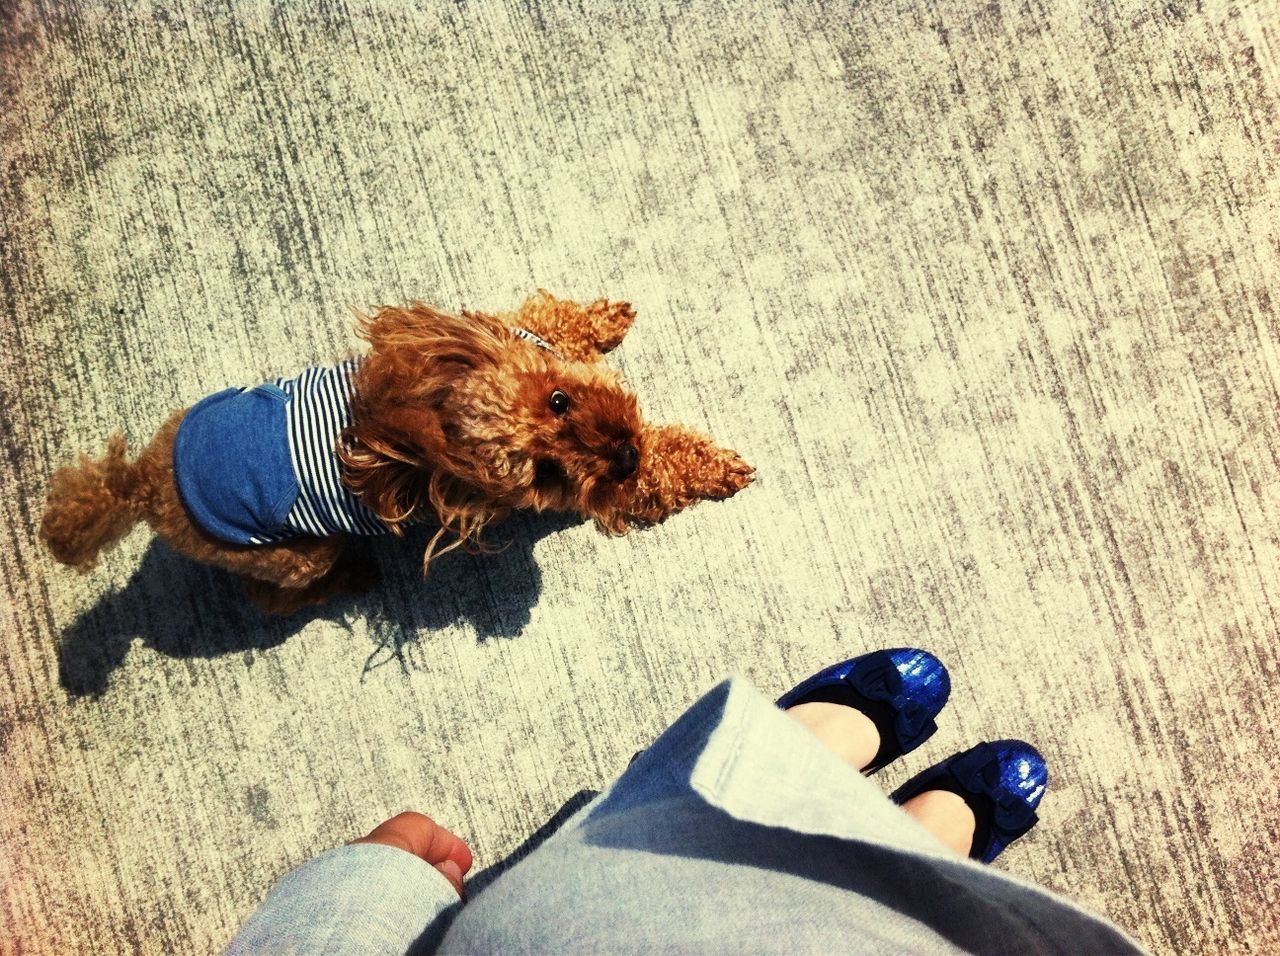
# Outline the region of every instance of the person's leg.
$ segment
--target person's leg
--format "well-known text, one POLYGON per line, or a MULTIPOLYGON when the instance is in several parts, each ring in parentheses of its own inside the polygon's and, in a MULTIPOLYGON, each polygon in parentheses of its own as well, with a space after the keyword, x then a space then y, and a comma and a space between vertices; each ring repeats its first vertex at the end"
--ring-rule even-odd
MULTIPOLYGON (((869 765, 880 747, 880 735, 873 721, 858 710, 846 705, 821 701, 798 704, 785 712, 807 728, 822 744, 855 769, 862 770, 869 765)), ((942 790, 929 790, 903 803, 902 808, 942 843, 959 853, 968 855, 972 846, 975 827, 975 816, 964 799, 953 792, 942 790)))
POLYGON ((841 951, 942 952, 1135 952, 1135 947, 1117 929, 1057 897, 952 852, 887 798, 880 789, 816 740, 808 722, 788 717, 743 681, 731 681, 710 691, 637 758, 609 790, 474 897, 454 920, 441 945, 442 952, 645 952, 742 951, 801 953, 841 951))

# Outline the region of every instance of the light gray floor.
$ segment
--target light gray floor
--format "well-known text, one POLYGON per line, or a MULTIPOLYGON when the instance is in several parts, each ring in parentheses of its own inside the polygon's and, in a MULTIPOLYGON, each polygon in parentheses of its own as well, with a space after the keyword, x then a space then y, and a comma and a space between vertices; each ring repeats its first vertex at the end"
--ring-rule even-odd
POLYGON ((1280 258, 1280 11, 1272 1, 1203 12, 1163 3, 1079 12, 1082 4, 857 6, 464 4, 351 6, 143 4, 132 10, 10 2, 0 13, 0 450, 0 747, 0 951, 202 953, 218 946, 282 870, 411 806, 470 836, 481 867, 495 862, 580 788, 599 786, 703 689, 734 669, 777 693, 824 664, 877 646, 929 646, 951 665, 956 689, 937 738, 885 776, 887 786, 975 739, 1020 735, 1042 747, 1054 773, 1039 829, 1000 863, 1101 910, 1158 952, 1260 952, 1280 947, 1276 905, 1280 443, 1275 279, 1280 258), (87 578, 55 565, 34 540, 49 471, 122 428, 137 445, 174 409, 213 391, 330 361, 354 346, 348 308, 418 296, 446 307, 509 308, 539 285, 568 296, 629 298, 641 316, 616 358, 651 417, 702 426, 760 468, 753 488, 621 541, 546 519, 516 519, 493 536, 512 547, 490 558, 451 557, 422 585, 411 545, 380 549, 388 584, 372 598, 282 624, 256 617, 229 580, 176 558, 139 531, 87 578))

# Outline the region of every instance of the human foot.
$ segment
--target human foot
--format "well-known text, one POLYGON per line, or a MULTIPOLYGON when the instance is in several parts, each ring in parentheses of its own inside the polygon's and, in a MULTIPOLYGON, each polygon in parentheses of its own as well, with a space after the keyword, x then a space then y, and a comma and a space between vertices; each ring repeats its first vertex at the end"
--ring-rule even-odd
POLYGON ((820 740, 853 766, 869 774, 920 745, 937 730, 934 721, 949 696, 950 684, 946 669, 934 655, 911 647, 869 653, 822 670, 780 698, 776 704, 815 733, 820 740))
POLYGON ((1046 790, 1048 777, 1045 760, 1033 746, 1019 740, 1003 740, 978 744, 937 764, 908 781, 891 796, 894 801, 904 807, 944 843, 982 862, 991 862, 1009 844, 1030 830, 1038 820, 1035 812, 1046 790), (967 816, 958 809, 957 802, 968 812, 967 816), (962 837, 967 832, 970 838, 967 845, 962 837))
POLYGON ((928 790, 906 800, 902 805, 902 809, 912 816, 942 843, 961 855, 969 855, 973 847, 976 819, 972 810, 960 795, 945 790, 928 790))
POLYGON ((822 701, 795 704, 784 712, 802 724, 841 759, 860 772, 870 765, 881 745, 880 734, 872 720, 859 711, 849 706, 822 701))

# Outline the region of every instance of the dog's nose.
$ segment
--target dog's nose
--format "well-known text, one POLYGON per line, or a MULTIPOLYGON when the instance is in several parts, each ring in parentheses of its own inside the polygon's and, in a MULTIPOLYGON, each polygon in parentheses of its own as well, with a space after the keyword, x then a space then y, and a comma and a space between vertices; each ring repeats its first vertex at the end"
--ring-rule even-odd
POLYGON ((639 459, 639 451, 633 444, 627 443, 620 446, 615 453, 614 460, 614 472, 621 479, 629 478, 637 470, 639 459))

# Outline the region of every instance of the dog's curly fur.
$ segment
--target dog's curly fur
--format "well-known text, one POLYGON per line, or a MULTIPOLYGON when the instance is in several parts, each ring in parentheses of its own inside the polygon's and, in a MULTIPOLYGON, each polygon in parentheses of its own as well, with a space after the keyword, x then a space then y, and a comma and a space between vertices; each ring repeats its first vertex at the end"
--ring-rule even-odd
MULTIPOLYGON (((372 316, 360 316, 360 332, 371 346, 355 378, 351 425, 344 431, 338 450, 345 483, 395 534, 422 518, 440 524, 424 555, 424 571, 434 557, 456 547, 482 549, 482 530, 517 509, 565 511, 593 519, 601 530, 612 535, 657 522, 701 499, 729 497, 750 482, 753 471, 737 454, 682 426, 645 424, 635 398, 599 360, 624 338, 635 317, 628 303, 599 300, 585 306, 540 291, 513 313, 451 315, 419 303, 378 309, 372 316), (509 328, 522 327, 550 343, 555 354, 514 336, 509 328), (556 415, 548 405, 555 390, 571 397, 571 411, 556 415)), ((127 460, 124 437, 113 435, 103 458, 60 469, 52 476, 41 536, 59 561, 85 572, 139 520, 145 520, 180 553, 241 575, 253 599, 267 612, 286 613, 373 585, 374 572, 353 555, 349 535, 299 536, 275 544, 236 546, 209 536, 192 521, 179 496, 173 472, 173 443, 187 408, 174 413, 133 463, 127 460)))

